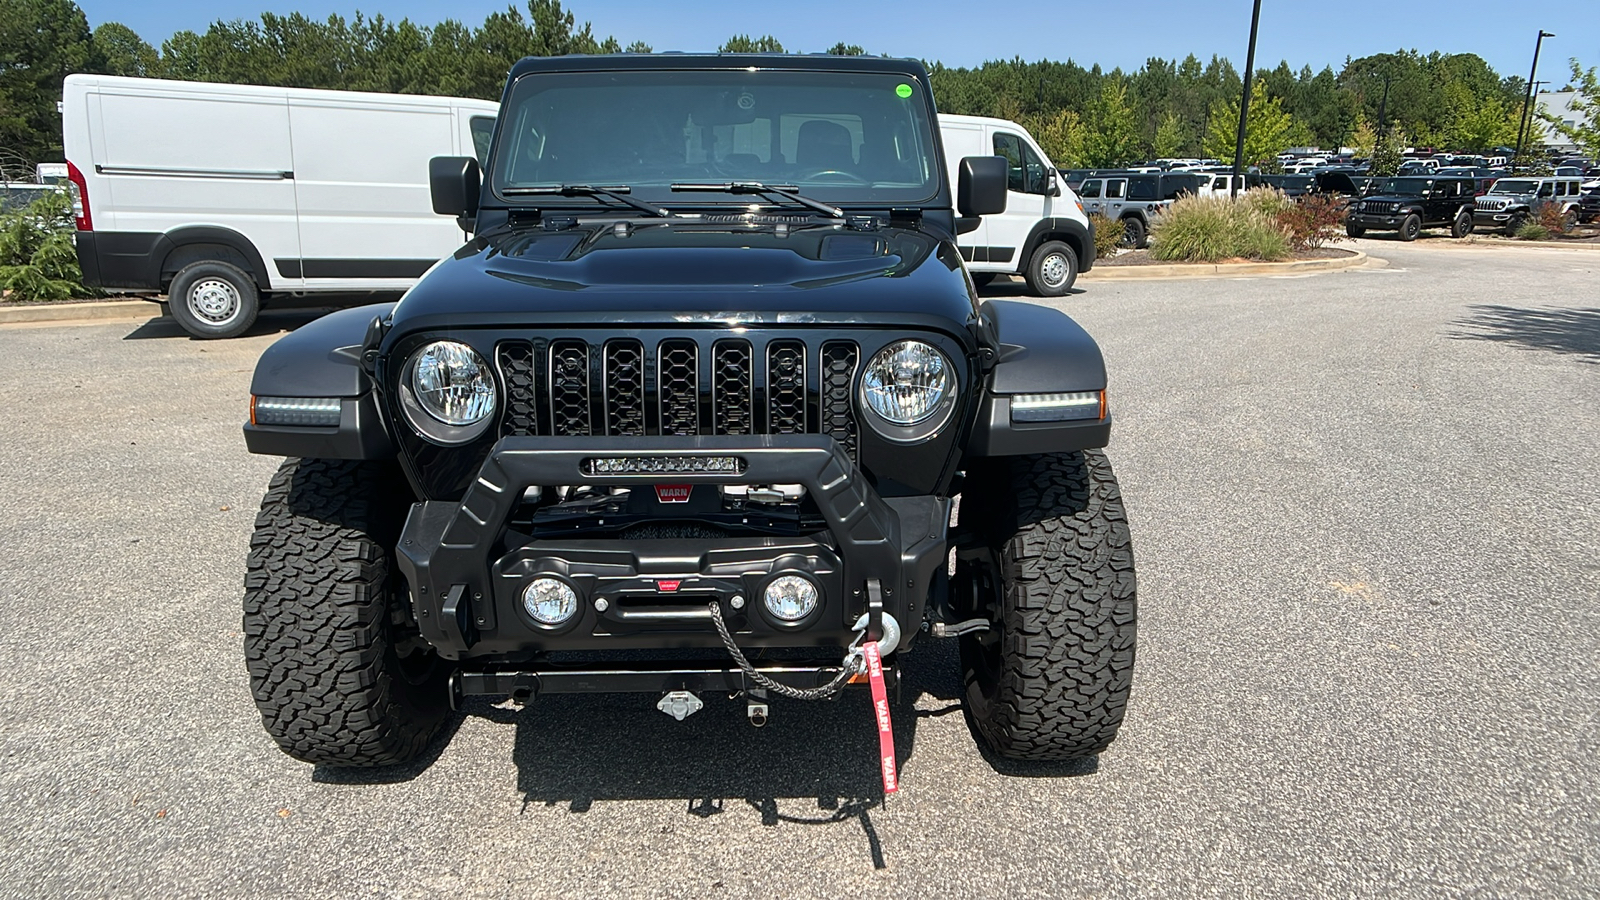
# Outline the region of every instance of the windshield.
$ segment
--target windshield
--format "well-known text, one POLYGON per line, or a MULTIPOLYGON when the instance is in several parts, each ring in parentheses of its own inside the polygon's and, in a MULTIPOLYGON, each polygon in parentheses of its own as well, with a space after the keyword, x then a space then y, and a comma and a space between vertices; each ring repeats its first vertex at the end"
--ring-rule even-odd
MULTIPOLYGON (((932 199, 940 190, 928 98, 918 80, 896 74, 825 71, 677 71, 641 70, 523 76, 513 87, 491 163, 491 183, 496 192, 561 185, 630 186, 633 196, 669 204, 751 203, 751 196, 672 193, 672 184, 745 181, 797 186, 803 195, 837 202, 918 203, 932 199)), ((516 197, 514 203, 582 205, 591 201, 541 196, 535 202, 516 197)))
POLYGON ((1517 179, 1501 179, 1492 186, 1489 193, 1494 194, 1533 194, 1537 186, 1537 181, 1517 179))
POLYGON ((1373 180, 1367 192, 1370 195, 1392 195, 1423 196, 1432 183, 1431 179, 1421 178, 1388 178, 1373 180))

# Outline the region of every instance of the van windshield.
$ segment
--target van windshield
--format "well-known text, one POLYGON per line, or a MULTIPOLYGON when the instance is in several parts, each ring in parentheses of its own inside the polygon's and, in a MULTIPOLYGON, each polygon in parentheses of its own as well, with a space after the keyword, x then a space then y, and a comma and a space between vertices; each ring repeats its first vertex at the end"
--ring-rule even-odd
MULTIPOLYGON (((938 195, 940 174, 929 99, 917 79, 891 73, 749 70, 720 71, 616 71, 525 75, 513 85, 490 164, 490 182, 496 192, 563 185, 628 186, 634 196, 662 203, 750 203, 749 196, 672 193, 672 184, 748 181, 797 186, 804 196, 843 203, 920 203, 938 195)), ((586 201, 563 198, 554 202, 580 206, 586 201)))

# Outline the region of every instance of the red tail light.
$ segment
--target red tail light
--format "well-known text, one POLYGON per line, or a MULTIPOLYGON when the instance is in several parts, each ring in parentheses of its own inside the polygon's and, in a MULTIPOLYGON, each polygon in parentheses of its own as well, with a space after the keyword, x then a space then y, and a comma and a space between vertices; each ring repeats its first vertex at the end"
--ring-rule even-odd
POLYGON ((76 230, 87 232, 93 230, 89 195, 85 179, 81 171, 69 160, 67 164, 76 230))

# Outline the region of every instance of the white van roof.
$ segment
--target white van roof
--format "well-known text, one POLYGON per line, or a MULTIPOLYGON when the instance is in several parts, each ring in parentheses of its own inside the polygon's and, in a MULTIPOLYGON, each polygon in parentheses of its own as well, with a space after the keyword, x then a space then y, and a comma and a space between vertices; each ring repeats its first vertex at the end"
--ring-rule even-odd
POLYGON ((126 92, 154 94, 219 95, 238 97, 281 98, 308 102, 371 103, 390 107, 401 105, 417 108, 448 108, 452 106, 465 106, 489 112, 499 111, 497 102, 474 99, 423 95, 403 95, 369 92, 279 87, 102 75, 72 74, 65 78, 64 90, 75 88, 108 88, 126 92))

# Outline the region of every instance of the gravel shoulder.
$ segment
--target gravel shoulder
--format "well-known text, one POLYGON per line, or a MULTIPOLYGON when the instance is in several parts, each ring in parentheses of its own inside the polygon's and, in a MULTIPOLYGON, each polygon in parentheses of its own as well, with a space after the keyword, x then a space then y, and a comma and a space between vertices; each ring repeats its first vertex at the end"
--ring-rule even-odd
MULTIPOLYGON (((456 719, 452 743, 418 767, 361 777, 300 765, 277 751, 260 726, 242 668, 239 606, 246 547, 258 502, 277 460, 245 454, 240 433, 254 360, 295 315, 267 316, 253 336, 230 342, 190 342, 169 321, 0 329, 0 354, 19 361, 0 382, 0 544, 9 554, 0 590, 0 834, 0 897, 203 896, 678 897, 703 894, 1177 898, 1382 897, 1584 898, 1600 895, 1600 614, 1600 403, 1600 255, 1517 248, 1434 248, 1371 240, 1353 243, 1390 265, 1307 276, 1091 284, 1058 302, 1105 345, 1117 426, 1109 456, 1123 484, 1140 576, 1140 648, 1127 724, 1118 743, 1092 763, 1050 768, 993 766, 977 752, 958 708, 954 648, 929 644, 907 660, 907 686, 895 712, 903 791, 886 803, 876 789, 875 730, 863 696, 828 706, 775 704, 770 726, 751 730, 738 706, 710 697, 704 712, 677 724, 642 696, 545 698, 524 709, 474 704, 456 719)), ((1019 296, 1015 283, 985 293, 1019 296)))

